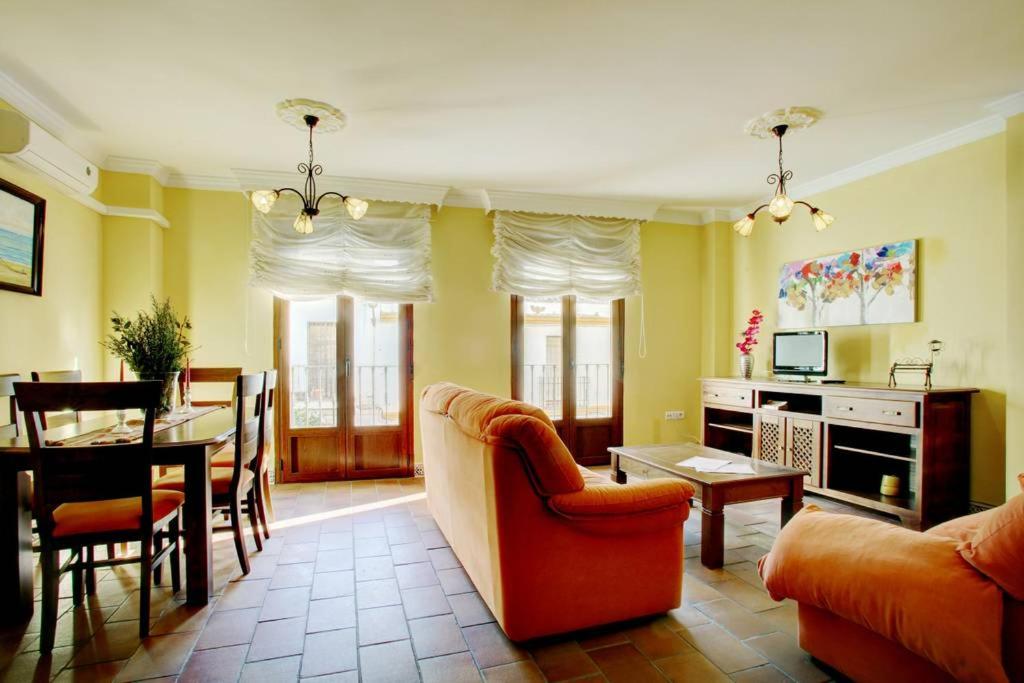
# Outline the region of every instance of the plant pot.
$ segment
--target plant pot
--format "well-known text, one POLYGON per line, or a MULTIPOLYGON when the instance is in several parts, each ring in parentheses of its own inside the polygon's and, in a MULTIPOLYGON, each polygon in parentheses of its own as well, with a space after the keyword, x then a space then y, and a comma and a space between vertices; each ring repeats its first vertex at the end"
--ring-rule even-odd
POLYGON ((160 404, 157 411, 158 415, 165 415, 173 411, 177 402, 177 388, 179 371, 168 372, 138 373, 139 380, 157 380, 163 382, 160 404))
POLYGON ((753 358, 752 354, 746 353, 741 353, 739 356, 739 362, 740 376, 745 379, 751 379, 753 370, 753 358))

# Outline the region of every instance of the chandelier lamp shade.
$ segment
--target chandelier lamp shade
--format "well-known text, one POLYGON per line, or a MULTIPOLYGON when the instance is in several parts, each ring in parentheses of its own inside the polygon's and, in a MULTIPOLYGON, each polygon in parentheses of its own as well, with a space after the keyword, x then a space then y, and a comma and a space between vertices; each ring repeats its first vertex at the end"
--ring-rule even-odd
POLYGON ((250 199, 255 209, 265 214, 269 213, 282 193, 295 193, 302 201, 302 207, 293 225, 297 233, 310 235, 314 230, 314 219, 320 212, 320 204, 327 197, 335 197, 341 201, 352 219, 358 220, 364 216, 368 208, 368 203, 361 199, 331 191, 317 194, 316 177, 323 173, 322 165, 314 163, 313 132, 320 120, 318 116, 306 114, 302 117, 309 130, 309 154, 308 161, 297 164, 297 170, 307 176, 302 190, 289 187, 269 190, 259 190, 251 192, 250 199))
MULTIPOLYGON (((783 137, 791 125, 785 123, 776 123, 765 130, 778 140, 778 171, 767 176, 767 183, 775 187, 775 192, 770 201, 759 206, 735 223, 733 227, 736 232, 745 237, 752 233, 757 214, 765 208, 771 216, 772 220, 781 225, 790 218, 795 205, 803 205, 809 210, 815 229, 820 232, 828 228, 835 221, 834 217, 821 209, 801 200, 793 200, 787 193, 787 182, 793 178, 792 170, 785 170, 783 166, 783 137)), ((761 133, 764 129, 757 129, 756 124, 773 115, 777 120, 791 114, 792 110, 782 110, 753 121, 748 126, 748 132, 759 137, 765 137, 761 133)), ((812 121, 796 125, 811 125, 812 121)))

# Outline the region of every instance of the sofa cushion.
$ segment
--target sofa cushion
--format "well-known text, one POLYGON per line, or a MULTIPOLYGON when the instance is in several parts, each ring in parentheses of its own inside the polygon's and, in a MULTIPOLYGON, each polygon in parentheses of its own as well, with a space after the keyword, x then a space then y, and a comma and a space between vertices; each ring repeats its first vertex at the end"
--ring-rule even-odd
POLYGON ((925 533, 962 542, 971 540, 982 525, 995 511, 994 508, 989 510, 967 515, 953 519, 928 529, 925 533))
POLYGON ((584 480, 573 458, 552 427, 531 415, 501 415, 489 423, 485 437, 513 442, 522 453, 533 482, 541 495, 547 496, 578 491, 584 488, 584 480))
POLYGON ((448 408, 448 414, 464 432, 476 438, 484 438, 491 421, 505 415, 526 415, 536 418, 553 429, 553 424, 545 412, 538 407, 519 401, 470 391, 466 391, 453 398, 448 408))
POLYGON ((443 415, 447 414, 449 408, 452 401, 460 395, 468 392, 470 390, 451 383, 444 382, 442 383, 432 384, 425 388, 421 395, 420 404, 422 409, 438 414, 443 415))
POLYGON ((961 543, 958 547, 961 556, 982 573, 991 579, 1016 600, 1024 600, 1024 492, 1013 497, 1001 506, 990 510, 972 538, 961 543))
POLYGON ((960 681, 1007 681, 1002 662, 1003 595, 998 586, 974 569, 957 554, 955 540, 916 532, 890 524, 854 516, 829 513, 809 504, 781 530, 769 554, 759 561, 759 572, 771 597, 777 600, 788 598, 831 612, 876 633, 935 663, 960 681))

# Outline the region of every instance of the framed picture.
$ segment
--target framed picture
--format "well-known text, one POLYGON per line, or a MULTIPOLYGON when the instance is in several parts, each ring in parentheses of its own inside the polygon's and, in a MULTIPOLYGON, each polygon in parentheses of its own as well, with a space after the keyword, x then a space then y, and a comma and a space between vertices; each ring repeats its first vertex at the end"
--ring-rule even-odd
POLYGON ((796 329, 850 325, 905 323, 915 322, 917 259, 916 240, 906 240, 783 264, 779 278, 778 301, 778 329, 796 329))
POLYGON ((4 180, 0 179, 0 289, 41 296, 42 292, 43 247, 46 200, 4 180))

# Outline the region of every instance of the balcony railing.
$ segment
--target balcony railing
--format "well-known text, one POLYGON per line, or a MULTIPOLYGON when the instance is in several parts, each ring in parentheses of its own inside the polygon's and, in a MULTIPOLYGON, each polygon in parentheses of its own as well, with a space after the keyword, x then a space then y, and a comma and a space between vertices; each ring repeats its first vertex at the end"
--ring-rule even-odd
MULTIPOLYGON (((295 427, 333 427, 338 425, 337 367, 332 365, 295 365, 290 368, 290 387, 291 425, 295 427)), ((354 401, 355 426, 379 426, 399 424, 399 374, 397 365, 356 365, 355 371, 354 401)))
MULTIPOLYGON (((576 385, 576 418, 611 417, 610 364, 592 364, 576 364, 576 385)), ((558 364, 525 364, 523 377, 524 401, 544 409, 552 419, 562 419, 562 366, 558 364)))

